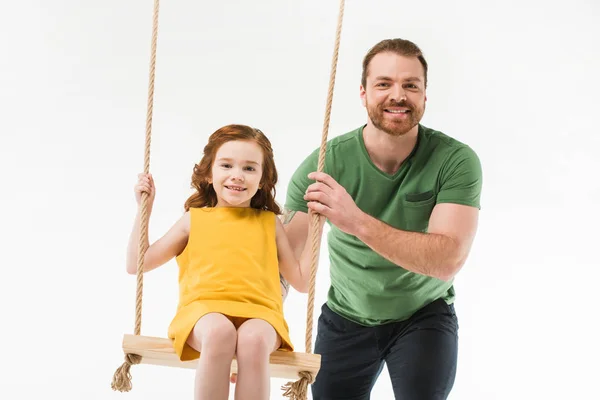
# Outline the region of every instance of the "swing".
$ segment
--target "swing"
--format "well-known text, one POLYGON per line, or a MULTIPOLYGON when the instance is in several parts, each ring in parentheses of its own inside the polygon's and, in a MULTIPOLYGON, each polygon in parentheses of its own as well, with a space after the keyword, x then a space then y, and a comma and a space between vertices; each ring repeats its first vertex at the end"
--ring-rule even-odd
MULTIPOLYGON (((142 296, 143 290, 143 260, 147 249, 144 243, 148 233, 147 193, 143 192, 141 202, 141 212, 140 241, 137 271, 136 306, 134 334, 125 334, 121 345, 125 354, 125 362, 115 371, 111 386, 114 391, 127 392, 131 390, 131 366, 137 364, 145 364, 171 367, 195 369, 199 360, 181 362, 175 352, 170 339, 146 336, 141 335, 142 296)), ((312 339, 315 285, 318 262, 318 252, 321 239, 315 232, 311 238, 312 252, 305 338, 305 352, 290 352, 277 350, 270 355, 270 365, 271 377, 295 380, 289 382, 283 387, 284 395, 292 399, 306 399, 308 385, 313 383, 320 368, 321 359, 320 355, 312 353, 312 339)), ((318 161, 318 172, 323 170, 337 66, 344 10, 345 0, 340 0, 335 42, 320 150, 318 161)), ((159 0, 155 0, 154 5, 150 68, 147 109, 144 167, 144 172, 149 173, 149 166, 154 90, 155 71, 158 25, 159 0)), ((235 357, 232 362, 231 373, 237 373, 237 365, 235 357)), ((314 227, 318 224, 318 217, 317 214, 310 220, 314 227)))

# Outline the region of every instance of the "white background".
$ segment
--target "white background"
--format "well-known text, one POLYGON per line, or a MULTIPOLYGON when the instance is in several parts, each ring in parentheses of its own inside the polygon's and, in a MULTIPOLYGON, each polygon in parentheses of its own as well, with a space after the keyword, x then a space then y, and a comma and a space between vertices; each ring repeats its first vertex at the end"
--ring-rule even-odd
MULTIPOLYGON (((563 2, 511 0, 501 2, 349 0, 346 9, 330 136, 342 135, 367 120, 358 96, 362 57, 379 39, 405 37, 421 46, 430 64, 428 106, 423 123, 471 145, 483 160, 484 180, 480 228, 471 256, 456 280, 460 341, 458 373, 451 399, 596 399, 599 351, 597 341, 598 244, 600 177, 598 112, 600 85, 600 3, 594 0, 563 2)), ((1 1, 0 24, 0 220, 2 277, 0 281, 1 328, 0 399, 192 399, 193 371, 134 365, 134 391, 123 395, 110 390, 112 374, 122 361, 121 338, 133 330, 135 277, 125 275, 125 247, 135 212, 133 188, 137 173, 142 170, 152 9, 152 1, 1 1)), ((319 144, 338 8, 336 0, 173 1, 161 3, 151 170, 159 188, 149 234, 155 240, 178 218, 189 192, 189 177, 209 134, 222 125, 236 122, 260 127, 273 141, 280 177, 277 199, 283 203, 287 182, 298 163, 319 144)), ((176 263, 172 262, 145 278, 142 334, 164 337, 177 303, 176 263)), ((303 352, 306 296, 292 293, 285 306, 294 344, 303 352)), ((318 278, 316 315, 328 289, 327 251, 323 254, 318 278)), ((389 378, 385 369, 371 395, 375 399, 393 399, 389 378)), ((280 398, 282 381, 272 380, 272 399, 280 398)))

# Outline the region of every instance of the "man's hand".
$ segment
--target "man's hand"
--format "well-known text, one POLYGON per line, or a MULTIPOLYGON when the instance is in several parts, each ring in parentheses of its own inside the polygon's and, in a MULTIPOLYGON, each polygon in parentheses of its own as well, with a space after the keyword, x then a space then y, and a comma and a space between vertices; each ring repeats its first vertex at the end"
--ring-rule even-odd
POLYGON ((347 191, 328 174, 321 172, 313 172, 308 175, 308 178, 317 181, 308 187, 304 199, 308 201, 308 208, 313 211, 318 213, 325 217, 334 225, 339 229, 348 234, 355 235, 356 228, 364 214, 356 205, 354 201, 347 191))

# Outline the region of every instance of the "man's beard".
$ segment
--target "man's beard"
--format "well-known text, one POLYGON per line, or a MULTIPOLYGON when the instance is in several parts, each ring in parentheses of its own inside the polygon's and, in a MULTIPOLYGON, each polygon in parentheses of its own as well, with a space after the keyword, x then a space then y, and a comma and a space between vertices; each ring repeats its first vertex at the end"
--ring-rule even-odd
POLYGON ((401 101, 373 107, 370 107, 368 103, 366 105, 368 115, 374 126, 376 128, 392 136, 398 137, 407 133, 419 123, 424 114, 425 106, 418 108, 406 101, 401 101), (386 112, 384 110, 389 107, 403 107, 408 108, 409 111, 406 119, 400 120, 391 120, 385 117, 386 112))

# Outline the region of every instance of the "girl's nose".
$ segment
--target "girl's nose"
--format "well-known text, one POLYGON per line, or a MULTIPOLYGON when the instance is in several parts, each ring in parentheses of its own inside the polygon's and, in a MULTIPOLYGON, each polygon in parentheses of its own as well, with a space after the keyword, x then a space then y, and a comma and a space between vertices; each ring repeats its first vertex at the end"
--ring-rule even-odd
POLYGON ((243 183, 244 179, 243 173, 242 173, 239 171, 233 171, 232 174, 232 180, 238 181, 243 183))

